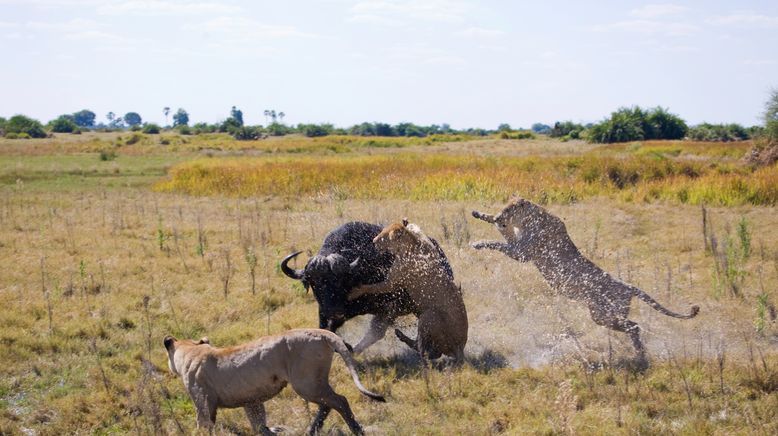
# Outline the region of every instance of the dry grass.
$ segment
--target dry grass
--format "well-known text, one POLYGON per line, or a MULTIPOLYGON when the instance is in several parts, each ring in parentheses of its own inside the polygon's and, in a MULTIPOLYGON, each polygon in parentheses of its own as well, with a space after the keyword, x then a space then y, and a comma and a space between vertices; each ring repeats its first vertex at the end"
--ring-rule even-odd
POLYGON ((483 199, 505 201, 516 194, 545 203, 568 203, 595 196, 605 196, 633 202, 651 202, 659 200, 675 203, 726 205, 775 205, 778 201, 778 166, 755 170, 730 163, 712 164, 706 161, 680 160, 635 155, 626 158, 590 155, 566 157, 491 157, 455 156, 444 154, 398 154, 389 156, 242 158, 205 159, 174 166, 171 170, 169 179, 155 186, 160 191, 186 193, 192 195, 228 195, 233 196, 276 195, 280 196, 321 195, 343 198, 372 199, 388 198, 422 200, 464 200, 483 199))
MULTIPOLYGON (((426 384, 418 361, 390 336, 359 358, 365 386, 388 395, 388 404, 375 404, 359 397, 338 357, 332 373, 335 389, 348 397, 358 419, 373 434, 548 434, 552 433, 611 434, 655 433, 770 434, 778 433, 778 328, 774 318, 778 280, 778 243, 774 207, 708 207, 708 237, 738 249, 740 223, 745 219, 750 237, 750 256, 727 258, 739 277, 739 294, 716 291, 716 257, 705 250, 699 206, 621 201, 619 194, 548 206, 563 219, 580 249, 608 271, 643 288, 668 307, 684 312, 692 302, 702 306, 700 317, 686 321, 666 318, 635 300, 631 316, 642 325, 653 366, 646 373, 633 373, 620 364, 633 355, 628 339, 592 324, 584 307, 551 294, 534 267, 468 248, 468 241, 498 236, 494 229, 469 217, 470 209, 499 210, 503 204, 483 197, 443 201, 362 199, 313 188, 301 197, 279 193, 240 198, 151 192, 148 187, 170 161, 193 156, 160 154, 132 161, 121 152, 114 164, 137 180, 136 187, 91 188, 119 176, 103 170, 95 155, 72 154, 73 163, 56 163, 61 155, 12 156, 0 146, 0 173, 15 175, 4 179, 0 195, 0 260, 8 266, 0 277, 0 346, 0 434, 141 433, 192 433, 195 413, 180 381, 167 373, 162 337, 166 334, 195 338, 207 334, 215 345, 230 345, 265 334, 317 325, 316 304, 300 285, 279 273, 278 259, 297 248, 313 254, 328 230, 351 219, 385 223, 406 215, 441 243, 463 288, 471 326, 465 368, 430 371, 426 384), (67 165, 81 166, 90 161, 97 167, 92 176, 66 174, 67 165), (225 252, 230 254, 232 272, 225 297, 225 252)), ((269 423, 286 427, 290 435, 303 431, 315 408, 288 390, 268 403, 269 423)), ((219 412, 219 433, 246 434, 250 428, 240 410, 219 412)), ((352 344, 366 328, 366 317, 351 320, 340 333, 352 344)), ((432 156, 445 174, 453 163, 475 173, 482 160, 465 166, 454 157, 432 156)), ((328 435, 348 430, 335 414, 325 424, 328 435)), ((306 162, 288 157, 248 162, 251 166, 306 162)), ((370 172, 373 156, 341 161, 370 172)), ((403 174, 408 157, 394 162, 403 174)), ((410 331, 414 320, 406 318, 399 323, 410 331)), ((617 159, 622 151, 614 150, 602 158, 617 159)), ((480 168, 485 173, 500 170, 497 165, 480 168)), ((339 163, 319 158, 326 166, 339 163)))
MULTIPOLYGON (((314 252, 327 230, 351 218, 379 222, 409 216, 443 244, 465 293, 472 327, 467 351, 469 363, 462 371, 433 371, 426 385, 417 362, 391 337, 360 358, 366 385, 390 396, 387 406, 360 400, 340 362, 333 373, 337 390, 348 395, 361 422, 377 434, 432 434, 509 432, 623 432, 774 431, 776 421, 775 373, 778 362, 768 343, 777 333, 773 320, 760 335, 753 329, 755 297, 759 278, 772 290, 778 283, 772 208, 711 209, 712 226, 719 235, 746 215, 754 236, 754 253, 745 267, 746 275, 743 298, 713 297, 711 281, 712 259, 704 253, 697 208, 633 205, 597 201, 551 208, 565 218, 575 241, 601 265, 646 289, 668 306, 682 310, 693 302, 703 304, 699 319, 684 322, 660 316, 636 301, 632 312, 647 332, 646 341, 655 364, 645 375, 618 369, 617 361, 632 355, 626 339, 593 325, 581 307, 549 294, 537 273, 529 266, 467 248, 468 240, 495 236, 493 229, 465 217, 470 208, 496 210, 501 204, 473 202, 360 201, 310 198, 303 202, 288 202, 276 197, 251 199, 195 198, 133 190, 58 194, 22 191, 4 191, 0 208, 3 261, 15 266, 0 278, 2 333, 0 427, 9 433, 26 429, 45 434, 88 432, 190 432, 195 418, 180 381, 167 374, 161 339, 167 332, 186 338, 207 334, 216 345, 234 344, 263 334, 316 325, 316 303, 301 287, 278 273, 277 260, 295 248, 314 252), (231 252, 235 270, 228 295, 224 298, 221 265, 224 249, 231 252), (257 257, 257 293, 251 294, 250 265, 244 261, 245 247, 252 247, 257 257), (721 340, 727 347, 721 392, 716 354, 721 340), (198 254, 198 217, 204 230, 205 250, 198 254), (681 375, 690 383, 691 409, 681 375), (48 300, 52 305, 52 328, 49 333, 48 300), (570 392, 558 390, 569 379, 570 392), (41 284, 41 257, 45 265, 41 284)), ((270 423, 285 425, 292 433, 303 430, 311 416, 303 402, 290 391, 269 402, 270 423)), ((247 432, 248 424, 240 411, 227 411, 218 418, 223 432, 247 432)), ((342 333, 352 343, 366 327, 364 318, 350 322, 342 333)), ((328 431, 346 428, 334 415, 327 423, 328 431)))

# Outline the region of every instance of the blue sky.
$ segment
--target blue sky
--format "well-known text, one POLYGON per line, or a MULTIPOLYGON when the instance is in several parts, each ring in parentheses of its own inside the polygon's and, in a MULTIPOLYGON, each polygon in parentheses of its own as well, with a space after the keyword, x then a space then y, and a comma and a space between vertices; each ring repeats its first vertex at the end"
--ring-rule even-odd
POLYGON ((557 120, 598 121, 622 105, 663 106, 694 124, 703 121, 757 124, 770 88, 778 87, 778 1, 700 1, 667 3, 628 1, 570 2, 552 1, 368 0, 272 1, 190 0, 0 0, 0 46, 2 54, 0 116, 22 113, 44 120, 89 107, 104 121, 106 112, 138 111, 146 121, 164 122, 163 106, 186 108, 192 121, 214 122, 226 118, 232 105, 240 107, 248 124, 264 124, 263 109, 285 111, 287 122, 330 122, 343 127, 364 121, 448 123, 457 128, 476 126, 493 128, 504 122, 516 127, 557 120))

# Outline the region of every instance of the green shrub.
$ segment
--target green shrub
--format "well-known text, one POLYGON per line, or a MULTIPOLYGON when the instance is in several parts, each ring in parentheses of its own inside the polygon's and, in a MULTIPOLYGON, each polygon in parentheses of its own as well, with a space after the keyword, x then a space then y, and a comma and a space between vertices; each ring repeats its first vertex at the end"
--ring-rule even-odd
POLYGON ((179 125, 177 129, 180 135, 192 135, 192 129, 187 125, 179 125))
POLYGON ((171 143, 170 139, 162 137, 159 142, 161 146, 162 145, 170 145, 171 143))
POLYGON ((48 124, 52 132, 59 133, 72 133, 75 131, 79 130, 71 115, 60 115, 57 119, 53 120, 48 124))
POLYGON ((7 139, 18 139, 19 137, 20 136, 16 133, 12 132, 7 132, 9 133, 5 133, 4 137, 7 139))
POLYGON ((714 141, 723 142, 736 141, 750 139, 751 135, 747 129, 740 125, 735 123, 729 124, 715 124, 703 123, 688 129, 687 138, 698 141, 714 141))
POLYGON ((148 134, 159 134, 161 130, 160 126, 156 124, 152 123, 148 123, 143 126, 142 132, 148 134))
POLYGON ((6 122, 4 129, 6 133, 14 133, 18 134, 25 133, 28 137, 37 138, 43 138, 47 136, 42 124, 38 121, 23 115, 15 115, 6 122))
POLYGON ((612 113, 610 118, 592 126, 587 132, 587 141, 598 143, 609 143, 661 139, 681 139, 686 135, 688 128, 684 120, 660 107, 644 110, 636 106, 629 108, 623 107, 612 113))
POLYGON ((100 151, 99 156, 100 160, 103 161, 110 161, 114 160, 117 156, 117 154, 115 150, 111 149, 105 149, 100 151))
POLYGON ((238 127, 235 127, 230 130, 230 135, 237 140, 257 140, 261 135, 261 131, 258 127, 246 126, 242 126, 238 127))
POLYGON ((126 145, 132 145, 139 142, 143 139, 142 135, 137 133, 133 133, 125 142, 126 145))
POLYGON ((568 139, 579 139, 582 133, 586 128, 581 124, 570 121, 564 121, 562 122, 556 122, 553 128, 551 128, 549 132, 549 136, 557 138, 568 137, 568 139))
POLYGON ((137 125, 132 125, 129 130, 133 132, 137 132, 142 130, 141 126, 137 125))
POLYGON ((297 129, 307 137, 317 137, 326 136, 332 133, 333 127, 331 124, 300 124, 297 129))

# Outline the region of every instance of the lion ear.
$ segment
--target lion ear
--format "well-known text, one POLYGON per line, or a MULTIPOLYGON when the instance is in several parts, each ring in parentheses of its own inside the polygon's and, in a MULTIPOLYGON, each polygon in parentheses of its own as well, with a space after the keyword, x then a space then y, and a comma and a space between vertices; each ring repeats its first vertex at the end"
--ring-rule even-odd
POLYGON ((207 337, 203 337, 199 340, 198 345, 203 344, 210 344, 209 338, 207 337))
POLYGON ((407 227, 409 223, 409 222, 407 217, 403 218, 402 221, 403 227, 407 227))
POLYGON ((170 347, 174 344, 176 340, 173 336, 167 335, 164 339, 164 341, 163 342, 166 349, 170 349, 170 347))

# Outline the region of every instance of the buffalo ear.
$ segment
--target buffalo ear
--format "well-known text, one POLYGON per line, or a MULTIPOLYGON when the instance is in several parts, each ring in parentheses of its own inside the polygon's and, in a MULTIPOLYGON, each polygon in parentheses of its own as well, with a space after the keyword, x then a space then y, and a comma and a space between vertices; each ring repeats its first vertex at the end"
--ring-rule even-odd
POLYGON ((404 217, 402 220, 403 227, 407 227, 409 223, 409 221, 407 217, 404 217))
POLYGON ((165 348, 169 350, 176 340, 173 336, 169 335, 166 335, 163 342, 165 347, 165 348))
POLYGON ((210 344, 209 338, 207 337, 202 337, 197 344, 199 345, 204 344, 210 344))

